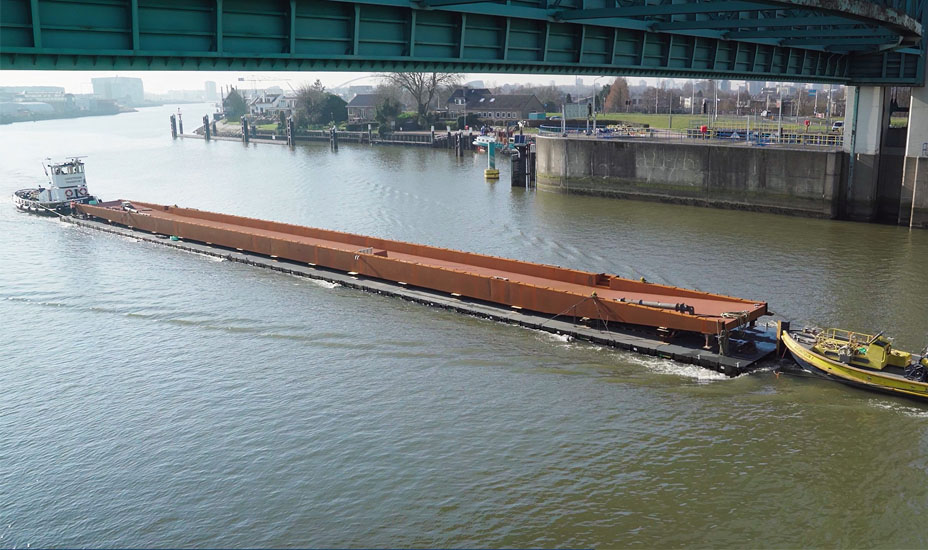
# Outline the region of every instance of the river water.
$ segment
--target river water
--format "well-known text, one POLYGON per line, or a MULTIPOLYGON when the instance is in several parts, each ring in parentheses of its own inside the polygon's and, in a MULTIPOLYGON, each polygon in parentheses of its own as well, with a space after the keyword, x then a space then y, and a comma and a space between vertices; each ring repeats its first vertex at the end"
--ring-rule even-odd
MULTIPOLYGON (((775 375, 770 368, 734 380, 694 367, 561 339, 550 335, 100 233, 14 211, 9 193, 44 181, 40 161, 46 156, 85 154, 91 191, 107 199, 127 198, 206 209, 537 261, 765 300, 776 314, 799 322, 892 334, 901 348, 916 351, 928 343, 928 231, 510 189, 506 164, 499 183, 484 182, 485 156, 458 160, 443 150, 343 144, 335 154, 324 143, 296 147, 170 139, 167 106, 114 116, 0 126, 0 547, 293 547, 625 547, 925 547, 928 543, 928 406, 808 378, 775 375)), ((183 107, 189 122, 208 112, 206 105, 183 107)))

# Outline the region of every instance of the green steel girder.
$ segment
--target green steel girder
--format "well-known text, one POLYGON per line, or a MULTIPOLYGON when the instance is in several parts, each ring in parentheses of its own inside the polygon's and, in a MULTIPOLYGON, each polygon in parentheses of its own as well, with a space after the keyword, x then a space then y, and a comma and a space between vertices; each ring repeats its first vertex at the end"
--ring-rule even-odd
POLYGON ((616 75, 804 81, 869 84, 921 84, 924 78, 923 24, 926 0, 277 0, 0 0, 0 69, 235 70, 432 71, 616 75))

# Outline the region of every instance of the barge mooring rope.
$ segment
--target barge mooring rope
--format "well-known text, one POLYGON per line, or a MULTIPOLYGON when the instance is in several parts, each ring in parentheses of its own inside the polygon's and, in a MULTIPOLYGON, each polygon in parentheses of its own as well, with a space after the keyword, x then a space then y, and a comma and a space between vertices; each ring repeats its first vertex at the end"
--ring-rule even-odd
POLYGON ((585 297, 577 303, 570 306, 566 309, 543 322, 539 326, 543 326, 573 309, 574 310, 588 300, 592 300, 600 317, 598 318, 603 324, 605 332, 610 332, 608 325, 609 317, 609 312, 607 308, 600 308, 599 302, 599 298, 594 291, 591 296, 585 297), (603 314, 603 310, 605 310, 605 315, 603 314))
POLYGON ((572 309, 576 309, 579 306, 586 302, 586 301, 595 298, 592 296, 590 297, 585 297, 581 300, 575 304, 570 306, 566 309, 543 322, 538 326, 543 326, 557 318, 563 315, 572 309))

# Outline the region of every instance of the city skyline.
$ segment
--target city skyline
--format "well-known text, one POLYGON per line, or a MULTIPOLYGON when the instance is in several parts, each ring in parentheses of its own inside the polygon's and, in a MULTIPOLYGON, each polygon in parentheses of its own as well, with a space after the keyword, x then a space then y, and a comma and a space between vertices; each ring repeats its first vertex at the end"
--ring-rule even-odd
MULTIPOLYGON (((295 89, 319 79, 329 90, 349 85, 378 84, 380 73, 327 72, 257 72, 253 73, 209 71, 5 71, 0 74, 0 86, 63 86, 68 94, 93 94, 91 79, 116 77, 139 78, 143 80, 145 92, 152 94, 163 94, 173 91, 203 89, 205 82, 212 81, 221 89, 230 85, 242 88, 263 88, 278 86, 286 90, 290 85, 295 89)), ((532 75, 515 73, 462 73, 464 81, 483 81, 487 87, 515 84, 542 86, 553 84, 559 86, 607 84, 617 77, 611 76, 532 75)), ((650 86, 658 86, 669 81, 680 87, 687 79, 672 79, 653 77, 625 76, 631 86, 644 81, 650 86)), ((746 84, 742 80, 731 80, 732 91, 746 84)))

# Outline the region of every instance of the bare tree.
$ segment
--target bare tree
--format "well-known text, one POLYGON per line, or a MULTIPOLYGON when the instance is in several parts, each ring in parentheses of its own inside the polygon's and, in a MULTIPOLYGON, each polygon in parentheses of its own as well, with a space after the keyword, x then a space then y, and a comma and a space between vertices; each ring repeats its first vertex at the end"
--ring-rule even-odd
POLYGON ((416 104, 418 118, 420 125, 426 124, 429 107, 437 95, 441 87, 457 84, 460 80, 460 75, 456 73, 409 73, 395 72, 382 75, 384 81, 402 89, 408 93, 416 104))

